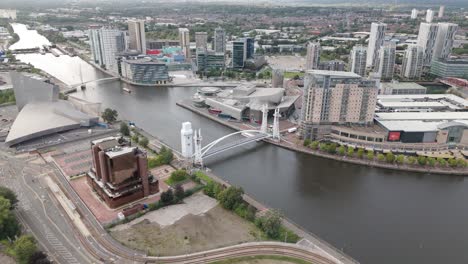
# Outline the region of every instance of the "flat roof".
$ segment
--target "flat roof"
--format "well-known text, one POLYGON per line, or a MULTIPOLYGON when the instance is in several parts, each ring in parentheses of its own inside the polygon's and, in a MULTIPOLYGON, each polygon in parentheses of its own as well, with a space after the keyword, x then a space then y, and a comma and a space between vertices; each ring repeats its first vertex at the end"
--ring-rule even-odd
POLYGON ((132 153, 136 148, 137 147, 122 147, 116 146, 115 148, 109 149, 104 153, 110 158, 119 157, 117 156, 128 154, 128 153, 132 153))
POLYGON ((339 71, 320 70, 307 70, 306 73, 308 73, 318 75, 327 75, 332 76, 335 78, 361 78, 361 76, 353 72, 339 71))
POLYGON ((382 101, 384 102, 379 101, 378 104, 386 108, 442 108, 449 107, 446 105, 436 101, 424 102, 418 102, 420 101, 414 102, 404 102, 382 101))
POLYGON ((386 112, 384 113, 375 113, 375 119, 379 121, 387 121, 398 120, 402 121, 417 120, 430 120, 434 121, 438 120, 442 121, 463 120, 468 120, 468 112, 392 112, 390 113, 386 112))
POLYGON ((422 89, 426 90, 427 88, 414 82, 388 82, 386 83, 381 83, 382 86, 387 87, 393 89, 422 89))
POLYGON ((426 100, 424 99, 433 100, 439 100, 452 101, 466 108, 468 108, 468 100, 452 94, 413 94, 409 95, 405 94, 401 94, 399 95, 379 95, 378 94, 377 99, 381 101, 405 101, 426 100))
POLYGON ((455 122, 439 121, 429 121, 431 122, 411 120, 413 121, 377 121, 385 128, 390 131, 418 132, 435 132, 446 127, 449 125, 464 125, 468 126, 468 120, 455 120, 455 122))

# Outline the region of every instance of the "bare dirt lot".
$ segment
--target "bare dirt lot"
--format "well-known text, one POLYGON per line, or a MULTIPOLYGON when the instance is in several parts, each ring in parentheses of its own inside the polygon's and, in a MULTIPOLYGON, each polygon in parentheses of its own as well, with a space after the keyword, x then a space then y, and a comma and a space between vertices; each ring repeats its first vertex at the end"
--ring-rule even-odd
POLYGON ((218 205, 205 213, 197 215, 187 214, 171 225, 163 227, 156 222, 145 219, 124 229, 122 228, 115 228, 111 230, 111 235, 120 242, 127 246, 145 251, 149 254, 154 255, 161 256, 185 254, 200 251, 246 242, 261 240, 261 232, 251 223, 228 211, 218 205))

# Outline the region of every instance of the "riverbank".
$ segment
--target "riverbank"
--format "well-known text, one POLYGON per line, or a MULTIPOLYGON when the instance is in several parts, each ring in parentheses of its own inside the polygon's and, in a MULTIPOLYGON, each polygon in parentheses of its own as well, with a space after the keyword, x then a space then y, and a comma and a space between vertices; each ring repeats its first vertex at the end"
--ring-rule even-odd
MULTIPOLYGON (((464 176, 468 175, 468 168, 456 168, 456 169, 448 167, 443 169, 441 168, 427 166, 408 165, 402 164, 400 165, 381 162, 374 160, 365 160, 357 158, 336 155, 317 150, 312 150, 301 145, 302 141, 295 143, 283 140, 279 142, 271 139, 264 139, 264 141, 289 150, 320 157, 353 164, 401 171, 405 171, 423 173, 440 174, 464 176)), ((212 120, 235 130, 239 131, 243 129, 239 124, 243 123, 234 123, 223 120, 216 116, 212 115, 207 112, 202 111, 194 106, 192 106, 190 101, 185 100, 175 103, 179 106, 212 120)))

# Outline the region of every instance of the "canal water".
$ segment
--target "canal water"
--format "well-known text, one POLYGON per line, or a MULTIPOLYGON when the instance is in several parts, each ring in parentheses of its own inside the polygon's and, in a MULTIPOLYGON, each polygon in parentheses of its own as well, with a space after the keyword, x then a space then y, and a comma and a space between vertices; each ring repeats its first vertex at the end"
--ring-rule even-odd
MULTIPOLYGON (((411 264, 468 263, 468 183, 465 177, 408 173, 347 164, 294 152, 264 143, 244 146, 207 160, 206 165, 218 175, 233 184, 240 186, 249 194, 261 202, 278 209, 287 217, 353 257, 362 263, 411 264)), ((180 130, 182 121, 190 121, 195 128, 201 128, 205 144, 233 131, 225 127, 175 105, 178 100, 189 98, 194 92, 194 88, 168 88, 134 87, 115 81, 96 84, 90 83, 85 91, 80 91, 75 95, 94 102, 102 102, 103 106, 117 109, 120 117, 133 121, 139 126, 176 148, 180 148, 180 130), (122 87, 132 89, 131 93, 123 92, 122 87)), ((76 58, 65 56, 55 57, 47 55, 18 55, 19 60, 31 63, 69 84, 77 83, 79 71, 77 65, 81 64, 83 75, 88 80, 106 77, 102 73, 76 58)))

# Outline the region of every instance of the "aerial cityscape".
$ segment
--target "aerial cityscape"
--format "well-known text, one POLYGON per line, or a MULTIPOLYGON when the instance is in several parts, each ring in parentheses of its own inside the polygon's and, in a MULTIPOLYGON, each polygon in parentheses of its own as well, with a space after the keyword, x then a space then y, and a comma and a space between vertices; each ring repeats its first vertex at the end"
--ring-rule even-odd
POLYGON ((0 3, 0 264, 95 263, 335 264, 362 263, 468 263, 468 253, 464 247, 468 242, 468 182, 464 182, 468 174, 468 2, 460 0, 341 1, 304 0, 266 1, 64 0, 5 0, 0 3))

